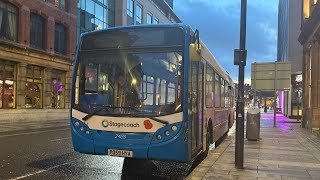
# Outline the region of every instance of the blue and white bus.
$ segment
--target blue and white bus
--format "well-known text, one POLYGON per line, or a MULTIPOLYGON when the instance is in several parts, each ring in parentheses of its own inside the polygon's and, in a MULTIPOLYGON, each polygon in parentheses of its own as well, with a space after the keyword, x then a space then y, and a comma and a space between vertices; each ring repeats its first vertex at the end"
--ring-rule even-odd
POLYGON ((71 117, 72 140, 75 151, 88 154, 118 156, 134 158, 188 162, 201 154, 206 156, 210 144, 215 143, 226 134, 233 123, 234 100, 233 83, 228 75, 221 67, 206 47, 199 39, 199 31, 193 32, 189 26, 178 24, 168 25, 144 25, 113 28, 82 34, 78 47, 76 55, 72 85, 71 117))

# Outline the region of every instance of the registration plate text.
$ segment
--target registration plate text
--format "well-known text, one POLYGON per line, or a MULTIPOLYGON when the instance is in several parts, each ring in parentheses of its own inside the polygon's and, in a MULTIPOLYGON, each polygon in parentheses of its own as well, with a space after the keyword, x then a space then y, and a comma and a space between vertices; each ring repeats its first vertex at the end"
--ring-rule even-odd
POLYGON ((132 157, 133 153, 132 151, 122 150, 112 149, 108 149, 108 155, 113 156, 129 157, 132 157))

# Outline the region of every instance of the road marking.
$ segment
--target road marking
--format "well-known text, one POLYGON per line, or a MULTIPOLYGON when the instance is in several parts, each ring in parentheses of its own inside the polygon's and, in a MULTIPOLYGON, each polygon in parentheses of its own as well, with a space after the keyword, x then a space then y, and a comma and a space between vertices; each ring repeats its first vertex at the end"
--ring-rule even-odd
POLYGON ((49 130, 43 131, 39 131, 26 133, 12 134, 5 135, 1 135, 0 138, 5 137, 9 137, 23 135, 27 135, 36 134, 48 132, 59 131, 70 129, 71 128, 65 128, 61 129, 49 130))
POLYGON ((45 172, 59 167, 70 163, 65 163, 63 164, 54 166, 44 170, 40 170, 33 173, 30 173, 25 175, 10 179, 11 180, 17 180, 29 177, 34 175, 39 174, 43 172, 45 172))
POLYGON ((63 138, 51 140, 49 141, 53 142, 67 139, 71 139, 71 137, 65 137, 67 138, 63 138))

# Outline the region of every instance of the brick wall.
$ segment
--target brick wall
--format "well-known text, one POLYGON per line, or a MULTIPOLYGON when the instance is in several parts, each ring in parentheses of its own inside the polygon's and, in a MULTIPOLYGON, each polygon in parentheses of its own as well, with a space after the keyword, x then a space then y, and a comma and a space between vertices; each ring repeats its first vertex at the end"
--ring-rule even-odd
POLYGON ((12 0, 8 1, 18 8, 19 16, 18 14, 19 19, 18 26, 19 30, 18 33, 18 43, 28 46, 30 45, 30 13, 36 13, 42 16, 45 20, 45 51, 51 54, 54 50, 54 33, 55 23, 60 23, 64 25, 66 29, 66 38, 67 45, 66 54, 71 60, 75 52, 77 33, 76 25, 77 21, 77 1, 73 0, 65 1, 68 2, 66 11, 59 8, 54 5, 54 0, 12 0))

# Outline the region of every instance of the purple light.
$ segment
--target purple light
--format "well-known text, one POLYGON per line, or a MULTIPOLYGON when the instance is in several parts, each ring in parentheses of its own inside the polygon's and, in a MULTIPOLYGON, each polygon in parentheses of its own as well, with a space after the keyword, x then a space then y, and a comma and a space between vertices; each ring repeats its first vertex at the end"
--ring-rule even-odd
POLYGON ((282 112, 284 108, 284 91, 281 91, 279 94, 279 106, 281 109, 282 112))

